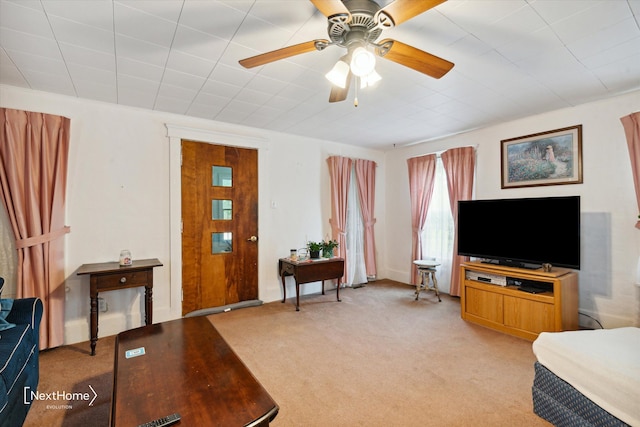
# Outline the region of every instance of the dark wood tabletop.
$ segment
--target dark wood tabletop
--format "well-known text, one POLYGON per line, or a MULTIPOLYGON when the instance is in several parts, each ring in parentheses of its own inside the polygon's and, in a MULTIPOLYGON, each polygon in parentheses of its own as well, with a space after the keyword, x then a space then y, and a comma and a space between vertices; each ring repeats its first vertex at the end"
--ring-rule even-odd
POLYGON ((149 268, 158 267, 164 265, 156 258, 151 259, 133 260, 131 265, 127 266, 121 266, 118 261, 84 264, 78 268, 76 275, 91 274, 97 275, 100 274, 123 273, 134 271, 149 269, 149 268))
POLYGON ((182 418, 178 425, 197 426, 266 426, 277 415, 279 408, 267 392, 230 347, 207 318, 200 316, 150 325, 120 333, 117 337, 114 372, 114 386, 111 410, 111 426, 136 426, 178 412, 182 418), (144 348, 144 354, 127 358, 126 351, 144 348))

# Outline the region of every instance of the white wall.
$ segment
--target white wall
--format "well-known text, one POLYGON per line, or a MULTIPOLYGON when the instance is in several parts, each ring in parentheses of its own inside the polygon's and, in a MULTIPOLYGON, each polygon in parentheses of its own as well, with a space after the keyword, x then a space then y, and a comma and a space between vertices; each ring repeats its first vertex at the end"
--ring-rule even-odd
MULTIPOLYGON (((406 159, 412 157, 461 146, 477 146, 476 198, 481 199, 577 195, 581 196, 582 221, 582 266, 579 273, 580 287, 580 312, 597 318, 607 327, 630 325, 640 325, 640 289, 636 284, 636 270, 640 252, 640 231, 634 228, 638 213, 626 140, 619 118, 640 110, 640 91, 611 99, 543 114, 439 140, 396 149, 386 154, 386 203, 388 214, 385 233, 388 250, 386 262, 389 278, 408 282, 411 257, 411 222, 406 159), (583 184, 565 185, 502 190, 500 183, 500 140, 569 126, 583 124, 583 184)), ((587 317, 581 315, 580 322, 586 326, 597 326, 587 317)))
MULTIPOLYGON (((637 261, 640 256, 640 232, 633 226, 638 215, 627 148, 619 118, 640 109, 640 92, 594 103, 540 115, 448 138, 397 149, 385 153, 329 142, 185 117, 99 103, 0 85, 0 106, 63 115, 72 119, 67 201, 67 222, 72 232, 65 237, 67 286, 66 343, 88 340, 89 297, 88 279, 74 274, 82 263, 116 261, 121 249, 130 248, 135 258, 159 258, 165 265, 154 270, 154 322, 180 317, 179 288, 180 265, 176 260, 175 228, 179 221, 177 215, 175 170, 176 152, 168 135, 167 124, 224 144, 250 146, 259 149, 259 297, 265 302, 279 300, 282 296, 276 267, 278 257, 287 256, 290 248, 303 246, 305 238, 318 239, 330 232, 329 180, 326 159, 330 154, 369 159, 378 162, 376 204, 379 277, 409 282, 411 231, 406 158, 465 145, 477 146, 476 198, 503 198, 577 194, 582 196, 583 222, 583 254, 580 275, 580 311, 598 318, 607 327, 640 324, 640 288, 635 286, 637 261), (583 124, 583 184, 500 190, 500 140, 577 124, 583 124)), ((143 289, 101 293, 109 305, 109 312, 100 314, 100 336, 104 336, 142 325, 143 289)), ((319 292, 319 284, 303 285, 303 293, 319 292)), ((293 285, 289 283, 286 294, 294 295, 293 285)), ((590 326, 589 319, 581 316, 581 323, 590 326)))
MULTIPOLYGON (((117 261, 121 249, 130 249, 135 259, 158 258, 165 266, 154 269, 154 323, 181 317, 180 286, 179 243, 175 231, 180 224, 175 165, 179 163, 179 151, 168 135, 167 123, 175 134, 194 135, 223 144, 258 148, 259 181, 259 298, 266 302, 282 299, 282 292, 277 270, 277 258, 288 256, 290 248, 303 247, 306 238, 319 240, 329 233, 330 199, 329 178, 326 158, 332 154, 372 160, 378 163, 377 182, 384 183, 384 153, 335 143, 185 117, 83 100, 0 85, 0 103, 2 107, 41 112, 69 117, 71 122, 66 224, 71 227, 71 233, 65 236, 67 297, 65 343, 89 340, 89 284, 87 276, 76 276, 77 267, 85 263, 117 261)), ((102 337, 143 324, 144 288, 101 293, 110 308, 106 313, 100 313, 99 332, 102 337)), ((384 186, 379 184, 376 196, 377 240, 383 243, 384 211, 384 186)), ((302 293, 320 292, 319 283, 302 286, 302 293)), ((379 256, 381 277, 385 276, 383 244, 379 256)), ((288 280, 287 296, 295 295, 293 283, 288 280)))

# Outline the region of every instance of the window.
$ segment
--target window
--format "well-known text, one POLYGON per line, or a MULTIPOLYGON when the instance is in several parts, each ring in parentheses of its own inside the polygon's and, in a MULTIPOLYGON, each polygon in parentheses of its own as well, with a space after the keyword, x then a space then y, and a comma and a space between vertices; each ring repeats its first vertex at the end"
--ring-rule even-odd
MULTIPOLYGON (((432 197, 427 214, 426 224, 422 233, 422 259, 435 258, 442 263, 437 270, 438 282, 443 285, 450 282, 453 246, 455 233, 448 192, 446 175, 442 160, 438 157, 436 163, 436 169, 434 187, 432 197)), ((445 290, 441 286, 440 290, 445 290)))

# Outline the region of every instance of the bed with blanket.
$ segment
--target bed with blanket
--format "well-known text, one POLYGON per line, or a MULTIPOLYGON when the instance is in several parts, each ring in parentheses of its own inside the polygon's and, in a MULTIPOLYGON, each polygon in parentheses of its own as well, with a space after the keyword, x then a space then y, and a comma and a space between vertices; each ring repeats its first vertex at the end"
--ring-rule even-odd
POLYGON ((542 332, 533 344, 533 351, 537 359, 535 366, 535 375, 532 390, 534 412, 556 426, 640 426, 640 328, 630 327, 613 329, 589 330, 559 332, 542 332))

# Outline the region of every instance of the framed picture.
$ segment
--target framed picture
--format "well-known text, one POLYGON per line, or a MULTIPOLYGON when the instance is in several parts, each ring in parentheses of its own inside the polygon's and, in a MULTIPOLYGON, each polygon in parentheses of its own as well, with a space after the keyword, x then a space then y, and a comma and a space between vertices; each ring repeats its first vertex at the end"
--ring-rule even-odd
POLYGON ((582 183, 582 124, 570 127, 564 128, 503 140, 501 142, 501 188, 513 188, 550 185, 573 184, 582 183))

